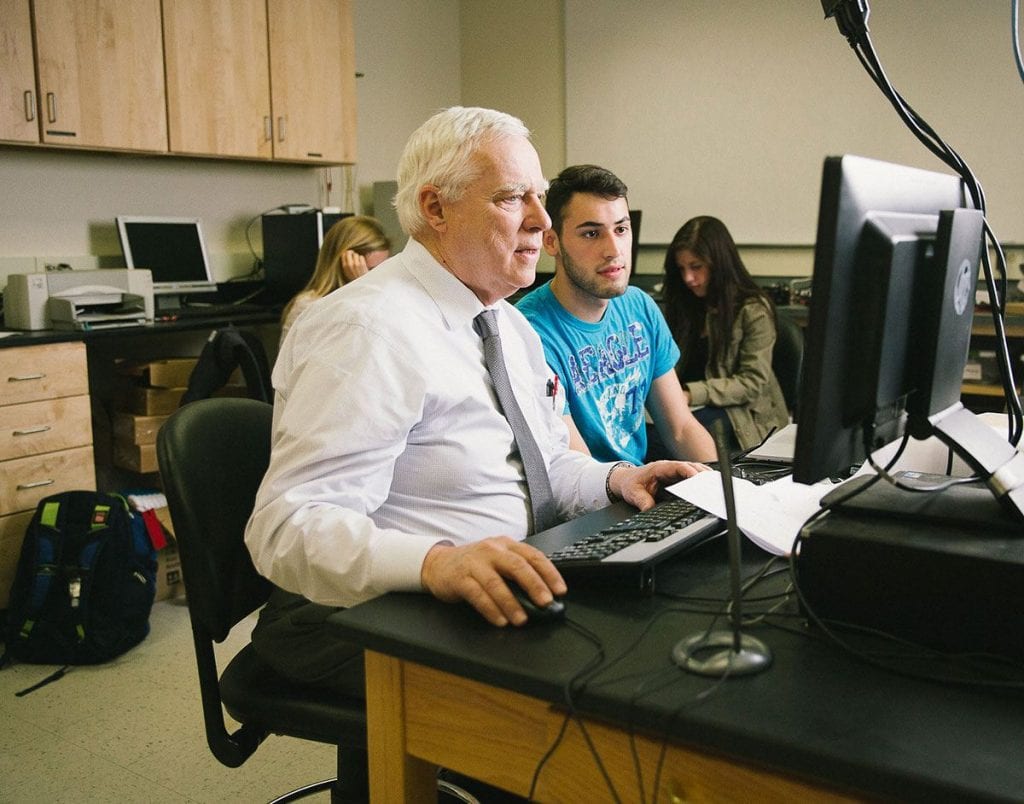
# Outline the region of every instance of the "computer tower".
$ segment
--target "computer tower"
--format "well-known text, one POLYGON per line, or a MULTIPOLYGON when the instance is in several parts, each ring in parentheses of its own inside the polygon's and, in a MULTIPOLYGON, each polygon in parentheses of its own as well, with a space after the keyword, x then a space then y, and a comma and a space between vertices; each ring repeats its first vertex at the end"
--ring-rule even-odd
POLYGON ((286 303, 305 286, 314 271, 319 251, 326 233, 333 224, 352 213, 328 213, 314 210, 297 214, 273 213, 262 215, 262 231, 263 253, 267 298, 270 303, 286 303))
POLYGON ((391 253, 396 253, 404 249, 408 239, 400 224, 397 213, 393 203, 397 190, 397 181, 391 180, 389 181, 377 181, 373 183, 373 215, 380 223, 391 244, 391 253))

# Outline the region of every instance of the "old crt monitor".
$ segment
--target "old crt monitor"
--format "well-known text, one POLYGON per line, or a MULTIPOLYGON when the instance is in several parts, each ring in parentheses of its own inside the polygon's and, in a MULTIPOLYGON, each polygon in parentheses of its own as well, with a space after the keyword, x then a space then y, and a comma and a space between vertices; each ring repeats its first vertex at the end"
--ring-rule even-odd
POLYGON ((1019 516, 1024 502, 1024 461, 1013 447, 960 404, 960 387, 970 339, 975 290, 983 242, 983 213, 970 208, 962 181, 954 176, 848 155, 826 159, 823 174, 810 307, 794 461, 794 479, 805 484, 846 473, 870 452, 907 434, 922 439, 935 435, 954 449, 988 485, 994 495, 1019 516))
POLYGON ((216 292, 217 286, 212 276, 199 219, 190 217, 135 216, 123 215, 115 218, 126 265, 130 269, 143 268, 151 270, 154 291, 159 309, 174 306, 185 296, 192 294, 216 292))

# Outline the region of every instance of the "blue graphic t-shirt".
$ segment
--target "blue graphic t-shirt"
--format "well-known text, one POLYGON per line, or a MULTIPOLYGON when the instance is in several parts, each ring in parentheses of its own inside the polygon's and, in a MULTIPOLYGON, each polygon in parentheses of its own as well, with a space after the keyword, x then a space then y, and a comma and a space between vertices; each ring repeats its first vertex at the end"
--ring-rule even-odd
POLYGON ((661 312, 648 294, 635 287, 629 287, 624 295, 610 300, 603 319, 595 324, 583 321, 568 313, 555 298, 548 283, 533 291, 518 302, 517 306, 540 336, 548 363, 564 386, 570 414, 594 457, 601 461, 627 460, 636 464, 643 463, 647 448, 645 421, 645 403, 654 379, 673 369, 680 355, 661 312))

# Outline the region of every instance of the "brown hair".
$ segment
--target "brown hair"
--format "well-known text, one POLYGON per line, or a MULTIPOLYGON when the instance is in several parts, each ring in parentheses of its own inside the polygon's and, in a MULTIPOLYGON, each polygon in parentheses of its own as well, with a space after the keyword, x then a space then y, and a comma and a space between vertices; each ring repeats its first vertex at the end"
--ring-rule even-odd
POLYGON ((713 363, 728 346, 736 313, 751 297, 758 297, 771 309, 772 305, 769 297, 752 278, 742 260, 732 236, 722 221, 710 216, 699 216, 688 220, 677 232, 665 254, 663 296, 666 321, 682 353, 682 364, 685 365, 700 334, 708 309, 716 312, 709 324, 714 330, 709 332, 709 359, 713 363), (709 278, 706 296, 701 300, 685 286, 677 261, 678 254, 688 250, 706 263, 709 269, 709 278))

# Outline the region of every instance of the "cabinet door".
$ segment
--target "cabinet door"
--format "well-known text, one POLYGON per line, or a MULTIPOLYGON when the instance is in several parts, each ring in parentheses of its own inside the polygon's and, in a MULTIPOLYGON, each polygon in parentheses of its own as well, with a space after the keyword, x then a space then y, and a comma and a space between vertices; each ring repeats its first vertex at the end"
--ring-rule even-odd
POLYGON ((160 0, 34 0, 34 12, 43 142, 67 145, 167 152, 167 138, 160 0))
POLYGON ((354 40, 350 0, 310 0, 301 4, 285 0, 267 0, 270 49, 271 101, 274 119, 274 158, 286 160, 331 163, 353 163, 355 159, 355 75, 354 40))
POLYGON ((0 140, 20 142, 39 142, 39 133, 35 94, 35 83, 29 0, 0 0, 0 140))
POLYGON ((171 152, 223 156, 268 158, 272 156, 266 15, 265 0, 235 0, 211 3, 207 0, 163 0, 163 11, 169 138, 171 152))

